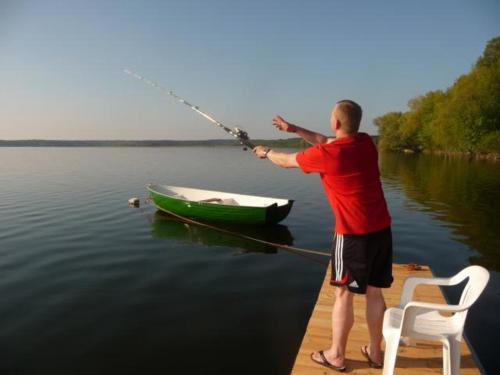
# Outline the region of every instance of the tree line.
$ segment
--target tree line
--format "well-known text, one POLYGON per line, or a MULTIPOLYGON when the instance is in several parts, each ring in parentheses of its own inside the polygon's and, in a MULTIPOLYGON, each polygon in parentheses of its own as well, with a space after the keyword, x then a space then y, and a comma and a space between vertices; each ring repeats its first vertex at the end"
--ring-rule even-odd
POLYGON ((390 112, 374 119, 374 124, 379 128, 379 147, 386 150, 439 151, 443 152, 486 153, 500 154, 500 37, 496 37, 488 42, 482 55, 477 61, 469 73, 459 77, 451 87, 445 90, 431 91, 410 100, 408 104, 409 110, 405 112, 390 112))

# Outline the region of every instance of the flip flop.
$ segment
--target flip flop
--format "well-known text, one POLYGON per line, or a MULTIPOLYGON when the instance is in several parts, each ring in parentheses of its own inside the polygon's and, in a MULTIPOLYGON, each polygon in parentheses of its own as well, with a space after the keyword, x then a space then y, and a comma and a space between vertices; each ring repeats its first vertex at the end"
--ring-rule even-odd
POLYGON ((368 345, 364 345, 366 346, 361 347, 361 352, 363 356, 367 359, 370 368, 381 369, 383 368, 383 363, 377 363, 372 360, 369 355, 368 350, 368 345))
POLYGON ((339 372, 345 372, 346 370, 346 365, 338 367, 330 363, 325 356, 323 350, 318 351, 318 352, 321 358, 321 361, 314 359, 314 353, 311 353, 311 360, 318 364, 319 364, 328 368, 331 369, 335 370, 339 372))

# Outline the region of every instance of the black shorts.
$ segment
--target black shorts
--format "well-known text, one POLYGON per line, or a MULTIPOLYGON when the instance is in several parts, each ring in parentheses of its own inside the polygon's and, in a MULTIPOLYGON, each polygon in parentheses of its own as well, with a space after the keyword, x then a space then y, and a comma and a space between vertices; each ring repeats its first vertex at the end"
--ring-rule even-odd
POLYGON ((379 231, 360 235, 350 234, 335 234, 332 249, 332 262, 331 285, 340 286, 345 286, 352 292, 361 294, 365 294, 368 285, 380 288, 389 288, 393 282, 392 271, 392 239, 391 226, 379 231))

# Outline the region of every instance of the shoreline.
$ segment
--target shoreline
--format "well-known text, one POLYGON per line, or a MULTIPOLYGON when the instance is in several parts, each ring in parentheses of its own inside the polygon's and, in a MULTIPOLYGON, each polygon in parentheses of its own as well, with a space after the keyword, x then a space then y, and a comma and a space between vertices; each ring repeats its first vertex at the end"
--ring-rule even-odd
MULTIPOLYGON (((32 139, 30 140, 0 140, 0 147, 182 147, 205 146, 213 147, 218 146, 243 147, 240 143, 233 139, 219 139, 197 140, 52 140, 32 139)), ((252 139, 253 144, 263 144, 276 147, 293 147, 302 148, 306 145, 301 138, 287 138, 283 139, 252 139)))
POLYGON ((414 155, 418 154, 431 155, 439 156, 447 158, 462 158, 470 160, 486 160, 498 162, 500 161, 500 154, 496 153, 476 153, 460 151, 453 151, 431 150, 426 149, 422 150, 401 149, 397 150, 385 150, 381 152, 400 153, 414 155))

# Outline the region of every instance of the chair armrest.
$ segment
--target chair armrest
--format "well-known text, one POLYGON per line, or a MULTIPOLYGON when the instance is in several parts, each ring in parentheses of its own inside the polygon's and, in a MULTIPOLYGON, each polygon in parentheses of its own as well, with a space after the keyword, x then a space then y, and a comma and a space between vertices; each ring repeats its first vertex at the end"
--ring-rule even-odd
POLYGON ((410 310, 421 310, 421 312, 435 311, 446 312, 454 312, 452 313, 463 311, 467 309, 467 306, 463 305, 453 305, 433 303, 413 301, 410 301, 404 308, 404 313, 410 310))
POLYGON ((413 277, 408 277, 405 281, 402 290, 400 301, 400 307, 403 308, 410 302, 412 301, 414 291, 417 285, 423 284, 430 285, 441 285, 446 286, 451 285, 451 278, 440 278, 420 276, 415 276, 413 277))
POLYGON ((401 335, 405 335, 415 329, 418 323, 417 319, 419 315, 424 314, 430 312, 441 312, 456 313, 467 309, 467 306, 452 305, 432 303, 412 301, 407 304, 404 308, 400 323, 401 335))

